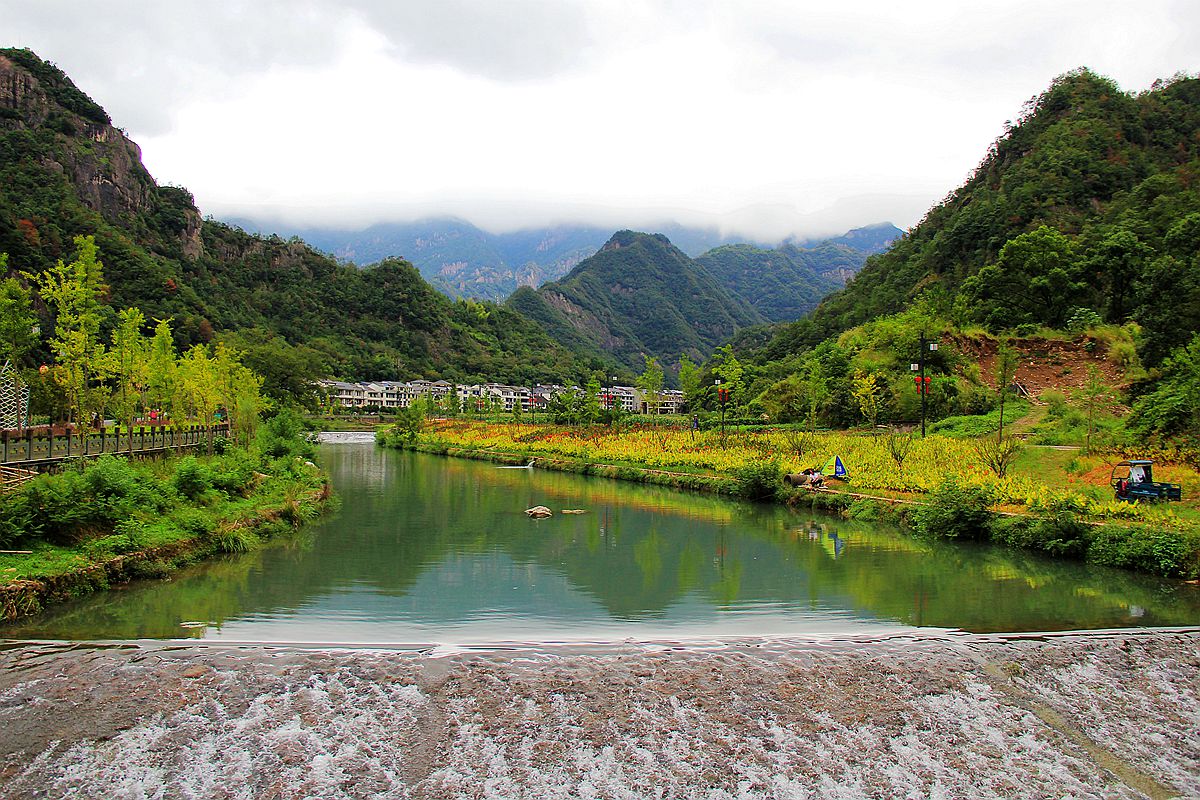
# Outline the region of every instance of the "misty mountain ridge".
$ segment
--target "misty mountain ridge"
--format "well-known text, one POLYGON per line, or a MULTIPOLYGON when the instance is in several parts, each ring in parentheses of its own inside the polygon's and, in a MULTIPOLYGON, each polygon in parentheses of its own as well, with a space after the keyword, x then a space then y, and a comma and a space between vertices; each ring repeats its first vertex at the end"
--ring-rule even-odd
MULTIPOLYGON (((582 261, 596 253, 612 236, 612 229, 591 225, 556 225, 492 234, 465 220, 452 217, 436 217, 410 222, 380 223, 361 230, 261 224, 250 219, 229 219, 229 223, 252 232, 296 237, 342 261, 362 266, 397 256, 411 262, 431 285, 451 297, 501 301, 522 286, 534 288, 563 277, 582 261)), ((787 240, 780 246, 796 249, 811 249, 834 245, 847 249, 828 256, 844 262, 848 252, 853 266, 839 265, 835 284, 825 292, 841 287, 868 256, 884 249, 903 233, 889 222, 862 227, 829 239, 787 240)), ((768 249, 780 243, 761 242, 709 228, 671 224, 653 227, 690 258, 725 245, 746 244, 768 249)))

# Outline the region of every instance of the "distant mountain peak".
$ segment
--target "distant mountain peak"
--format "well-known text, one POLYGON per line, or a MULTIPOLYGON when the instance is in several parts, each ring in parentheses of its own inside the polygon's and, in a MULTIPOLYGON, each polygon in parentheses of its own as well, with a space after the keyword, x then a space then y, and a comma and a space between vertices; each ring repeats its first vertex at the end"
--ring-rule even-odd
POLYGON ((600 252, 615 250, 642 242, 648 243, 653 242, 673 248, 674 246, 664 234, 640 232, 626 229, 614 233, 607 243, 600 248, 600 252))

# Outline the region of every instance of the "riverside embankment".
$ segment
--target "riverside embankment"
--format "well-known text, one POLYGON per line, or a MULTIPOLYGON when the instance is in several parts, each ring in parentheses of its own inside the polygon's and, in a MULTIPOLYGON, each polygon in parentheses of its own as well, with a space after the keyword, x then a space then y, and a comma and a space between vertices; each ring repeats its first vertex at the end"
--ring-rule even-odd
POLYGON ((364 650, 30 644, 12 647, 0 654, 0 783, 4 796, 303 798, 697 797, 708 798, 1012 797, 1139 798, 1191 797, 1200 794, 1200 634, 1195 629, 1031 636, 901 635, 877 638, 639 642, 586 647, 511 646, 496 650, 364 650))
POLYGON ((218 554, 247 552, 281 531, 292 529, 320 514, 332 497, 326 476, 310 459, 313 447, 294 430, 284 430, 285 420, 268 424, 253 447, 239 448, 222 443, 220 455, 139 461, 112 454, 76 461, 61 473, 41 475, 0 498, 0 541, 6 549, 0 553, 0 617, 8 621, 40 612, 44 607, 135 580, 170 576, 184 566, 218 554))
POLYGON ((482 423, 466 420, 438 420, 421 431, 383 430, 377 435, 381 445, 513 464, 535 459, 541 468, 616 478, 823 508, 853 518, 882 521, 929 536, 963 540, 987 541, 1064 558, 1175 577, 1200 578, 1200 516, 1195 499, 1200 477, 1184 465, 1159 470, 1184 484, 1185 504, 1133 504, 1114 500, 1107 484, 1108 469, 1102 457, 1075 456, 1060 465, 1044 454, 1032 455, 1000 477, 988 466, 989 442, 969 442, 937 436, 921 439, 768 430, 725 435, 712 431, 696 433, 656 426, 621 428, 482 423), (784 472, 798 473, 805 464, 819 466, 836 455, 847 465, 852 481, 819 491, 789 487, 782 480, 784 472))

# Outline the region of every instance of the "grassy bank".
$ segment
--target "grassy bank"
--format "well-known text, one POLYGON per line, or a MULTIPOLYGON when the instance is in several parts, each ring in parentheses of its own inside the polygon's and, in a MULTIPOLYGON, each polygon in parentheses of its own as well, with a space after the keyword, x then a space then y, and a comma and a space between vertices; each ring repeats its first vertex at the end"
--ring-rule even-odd
POLYGON ((331 499, 325 475, 312 461, 312 447, 300 435, 296 419, 282 414, 262 427, 253 446, 246 448, 218 447, 220 454, 135 462, 110 455, 79 463, 62 473, 40 476, 0 500, 0 548, 21 552, 0 553, 0 616, 6 619, 37 612, 46 604, 78 596, 136 578, 163 577, 184 565, 216 554, 249 551, 280 532, 291 529, 316 516, 331 499))
POLYGON ((718 431, 697 432, 652 428, 571 428, 543 425, 440 421, 413 435, 397 430, 379 432, 378 439, 383 445, 512 463, 537 458, 540 467, 819 507, 856 518, 884 520, 921 535, 991 541, 1062 557, 1176 577, 1200 577, 1200 512, 1195 505, 1200 475, 1185 465, 1162 464, 1157 478, 1183 483, 1187 503, 1168 506, 1136 505, 1115 501, 1107 484, 1108 462, 1118 460, 1120 454, 1102 457, 1028 449, 1018 454, 1002 478, 986 466, 986 450, 975 441, 933 436, 896 441, 895 437, 789 431, 741 432, 723 437, 718 431), (832 492, 801 490, 785 485, 783 474, 821 465, 833 455, 839 455, 850 471, 849 483, 835 483, 832 492))

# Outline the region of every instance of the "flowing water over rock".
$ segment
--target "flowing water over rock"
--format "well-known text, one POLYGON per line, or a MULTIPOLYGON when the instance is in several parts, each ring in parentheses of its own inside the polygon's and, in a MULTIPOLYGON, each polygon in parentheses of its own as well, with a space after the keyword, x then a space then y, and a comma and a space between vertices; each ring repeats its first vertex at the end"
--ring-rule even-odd
POLYGON ((855 798, 1168 797, 1200 794, 1197 673, 1200 639, 1195 633, 1134 633, 1010 639, 974 636, 747 642, 685 648, 628 644, 579 650, 551 648, 446 654, 388 651, 144 646, 99 650, 32 644, 9 652, 0 675, 0 788, 5 797, 320 798, 855 798))

